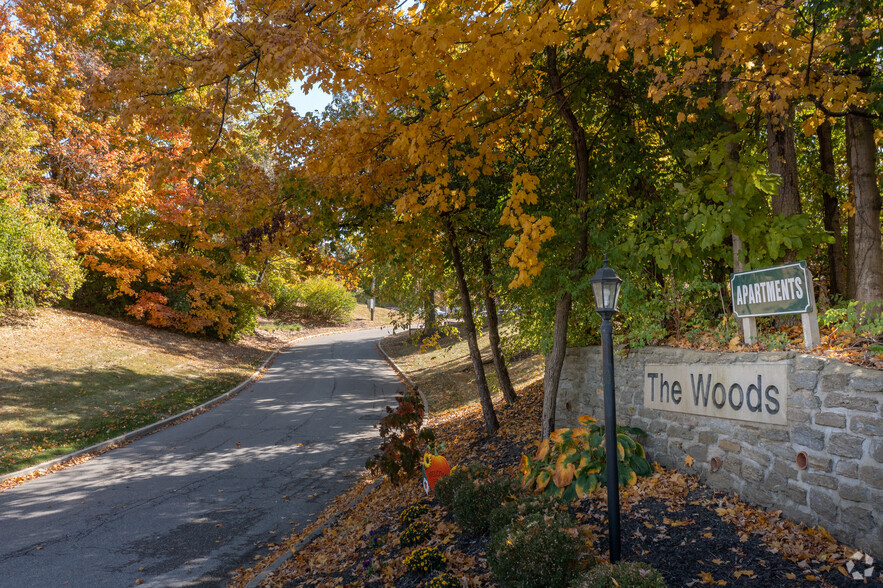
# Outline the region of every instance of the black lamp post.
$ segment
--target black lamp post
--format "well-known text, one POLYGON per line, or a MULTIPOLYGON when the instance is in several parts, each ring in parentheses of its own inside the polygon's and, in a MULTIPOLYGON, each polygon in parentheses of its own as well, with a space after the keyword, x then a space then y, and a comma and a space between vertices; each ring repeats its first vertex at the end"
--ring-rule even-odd
POLYGON ((618 457, 616 427, 612 328, 611 319, 617 311, 617 303, 622 281, 613 269, 607 265, 607 257, 605 253, 604 264, 591 279, 596 305, 596 311, 602 318, 601 332, 605 420, 606 468, 608 507, 608 525, 611 563, 619 562, 621 549, 618 468, 618 457))

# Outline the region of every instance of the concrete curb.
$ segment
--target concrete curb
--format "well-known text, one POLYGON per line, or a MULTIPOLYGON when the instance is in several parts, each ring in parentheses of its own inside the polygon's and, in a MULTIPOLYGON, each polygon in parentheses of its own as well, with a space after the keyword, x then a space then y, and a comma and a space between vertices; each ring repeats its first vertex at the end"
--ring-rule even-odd
POLYGON ((297 343, 306 340, 319 337, 343 333, 377 329, 382 327, 372 327, 366 328, 337 330, 293 339, 276 349, 250 377, 232 389, 200 405, 141 428, 54 459, 22 470, 0 475, 0 483, 12 478, 28 476, 37 473, 44 475, 51 472, 43 471, 90 453, 99 452, 111 449, 116 445, 122 444, 150 434, 173 424, 180 419, 196 415, 228 400, 246 388, 260 378, 267 367, 281 353, 297 343))
POLYGON ((389 355, 382 347, 381 342, 377 342, 377 347, 378 349, 393 369, 406 383, 410 387, 419 394, 424 406, 424 420, 428 419, 430 410, 428 400, 419 388, 401 368, 389 355))
POLYGON ((359 503, 379 486, 382 482, 384 478, 378 478, 367 486, 344 507, 336 514, 331 517, 298 542, 295 546, 287 550, 254 578, 246 584, 244 588, 256 588, 265 580, 273 574, 278 568, 299 551, 303 550, 307 546, 318 537, 329 527, 334 524, 347 512, 359 503))

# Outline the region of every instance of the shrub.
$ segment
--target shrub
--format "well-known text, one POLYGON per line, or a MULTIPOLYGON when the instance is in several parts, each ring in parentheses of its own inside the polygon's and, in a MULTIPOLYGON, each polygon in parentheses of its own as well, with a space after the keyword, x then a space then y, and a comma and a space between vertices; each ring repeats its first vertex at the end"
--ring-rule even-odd
POLYGON ((77 259, 74 247, 64 230, 50 220, 42 217, 27 206, 16 206, 0 201, 0 307, 7 306, 17 308, 39 305, 49 305, 71 296, 84 280, 84 273, 77 259))
POLYGON ((407 557, 404 562, 409 571, 421 573, 427 573, 433 570, 439 569, 443 569, 447 561, 445 556, 435 547, 419 547, 407 557))
POLYGON ((507 527, 493 535, 488 546, 487 557, 495 581, 502 586, 510 588, 552 588, 566 585, 578 568, 578 558, 584 548, 577 534, 567 530, 575 524, 570 517, 561 515, 551 517, 537 513, 515 521, 507 527))
POLYGON ((480 464, 470 464, 464 467, 454 467, 450 473, 439 480, 436 484, 434 488, 435 497, 441 505, 449 509, 453 507, 454 499, 458 491, 464 484, 468 483, 480 476, 486 476, 490 474, 489 468, 480 464))
POLYGON ((406 529, 400 538, 400 546, 404 548, 420 544, 427 540, 431 534, 431 527, 426 521, 413 521, 406 529))
POLYGON ((462 584, 458 578, 452 574, 447 573, 436 576, 422 585, 422 588, 462 588, 462 584))
MULTIPOLYGON (((584 427, 558 429, 540 443, 534 458, 523 455, 520 467, 523 488, 561 497, 567 501, 579 498, 607 484, 606 467, 605 428, 588 416, 581 416, 578 420, 584 427)), ((652 470, 641 445, 633 440, 630 435, 644 435, 643 431, 637 428, 617 426, 618 481, 620 485, 633 485, 637 480, 637 476, 650 476, 652 470)))
POLYGON ((291 313, 309 319, 319 319, 332 322, 345 322, 357 305, 355 295, 348 291, 343 283, 328 277, 317 277, 308 279, 302 282, 290 283, 277 275, 267 280, 265 290, 275 299, 270 311, 277 313, 291 313))
POLYGON ((432 429, 421 428, 424 412, 422 401, 417 393, 409 393, 396 397, 398 406, 394 411, 390 406, 386 407, 387 415, 382 418, 379 424, 379 431, 382 440, 379 453, 366 462, 366 466, 371 472, 386 474, 394 485, 422 470, 422 446, 435 440, 432 429))
POLYGON ((404 509, 400 514, 399 519, 402 524, 409 525, 420 517, 429 512, 428 506, 424 504, 413 504, 404 509))
POLYGON ((666 584, 661 574, 649 565, 638 562, 629 562, 621 561, 614 565, 607 563, 599 564, 591 570, 577 582, 575 588, 614 588, 619 586, 633 588, 666 588, 666 584))
POLYGON ((464 483, 457 491, 453 501, 452 512, 455 521, 464 531, 476 535, 486 532, 489 527, 489 515, 494 509, 508 500, 515 490, 515 485, 510 479, 493 477, 480 477, 469 483, 464 483))
POLYGON ((551 496, 541 495, 528 495, 502 505, 491 511, 488 517, 489 529, 492 534, 496 533, 508 526, 514 521, 535 514, 544 514, 549 515, 553 514, 564 506, 560 499, 551 496))

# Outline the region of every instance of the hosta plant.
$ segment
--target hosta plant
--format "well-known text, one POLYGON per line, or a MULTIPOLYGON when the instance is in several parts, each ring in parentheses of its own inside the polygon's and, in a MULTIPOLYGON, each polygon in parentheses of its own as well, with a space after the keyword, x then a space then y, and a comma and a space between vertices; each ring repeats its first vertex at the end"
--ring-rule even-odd
MULTIPOLYGON (((605 427, 589 416, 583 416, 578 419, 582 427, 559 429, 551 433, 550 438, 541 442, 533 458, 523 454, 520 468, 522 487, 528 490, 562 498, 567 501, 580 498, 606 484, 606 454, 605 427)), ((639 428, 617 426, 618 481, 620 485, 633 485, 639 476, 649 476, 653 471, 647 460, 642 446, 633 439, 631 435, 645 435, 639 428)))

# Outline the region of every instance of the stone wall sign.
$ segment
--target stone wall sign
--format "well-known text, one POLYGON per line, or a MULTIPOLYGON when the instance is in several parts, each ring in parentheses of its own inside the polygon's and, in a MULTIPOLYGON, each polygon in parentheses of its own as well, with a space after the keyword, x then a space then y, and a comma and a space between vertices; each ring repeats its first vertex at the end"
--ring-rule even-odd
POLYGON ((673 412, 778 425, 787 425, 788 363, 742 364, 655 364, 647 363, 644 367, 643 393, 645 407, 673 412))

